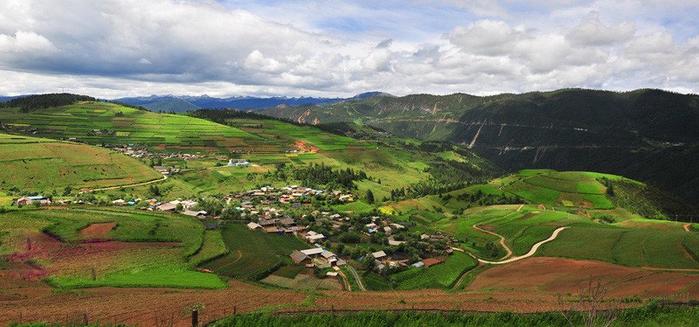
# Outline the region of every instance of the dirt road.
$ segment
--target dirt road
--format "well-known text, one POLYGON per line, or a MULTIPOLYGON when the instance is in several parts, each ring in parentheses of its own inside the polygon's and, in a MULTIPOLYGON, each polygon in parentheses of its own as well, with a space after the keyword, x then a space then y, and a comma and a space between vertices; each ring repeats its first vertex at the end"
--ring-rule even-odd
POLYGON ((497 237, 500 239, 499 242, 501 246, 505 249, 506 253, 507 254, 498 260, 503 260, 508 258, 508 257, 512 256, 513 252, 512 251, 506 243, 506 241, 504 237, 503 236, 498 234, 479 227, 475 223, 472 227, 477 230, 497 237))
POLYGON ((500 261, 490 261, 478 259, 479 262, 488 264, 492 264, 496 265, 505 264, 517 261, 533 256, 536 252, 540 246, 551 241, 555 240, 561 232, 570 227, 564 226, 566 227, 560 227, 555 230, 550 237, 537 243, 533 245, 529 252, 521 256, 513 257, 509 259, 500 261))
POLYGON ((366 291, 366 287, 364 285, 362 280, 357 272, 350 264, 346 265, 347 269, 352 275, 355 279, 360 290, 362 291, 366 291))

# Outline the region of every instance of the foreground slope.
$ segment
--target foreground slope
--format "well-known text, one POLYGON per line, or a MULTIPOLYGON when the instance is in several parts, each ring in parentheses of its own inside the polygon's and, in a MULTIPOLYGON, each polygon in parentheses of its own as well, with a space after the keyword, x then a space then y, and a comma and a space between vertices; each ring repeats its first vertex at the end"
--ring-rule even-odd
POLYGON ((75 189, 117 186, 145 182, 158 179, 162 177, 159 173, 137 160, 109 150, 82 144, 31 137, 4 134, 0 134, 0 190, 20 192, 44 192, 61 193, 67 185, 75 189))
POLYGON ((506 94, 482 97, 460 94, 442 96, 426 95, 410 95, 402 97, 378 97, 323 106, 289 107, 268 109, 265 113, 306 124, 322 124, 343 121, 359 122, 380 128, 401 136, 415 137, 426 140, 440 140, 463 144, 505 169, 546 168, 565 170, 589 170, 610 172, 649 182, 690 200, 699 199, 697 171, 677 168, 692 165, 699 157, 699 97, 695 95, 684 95, 656 90, 641 90, 623 93, 589 90, 568 89, 551 92, 537 92, 522 94, 506 94))

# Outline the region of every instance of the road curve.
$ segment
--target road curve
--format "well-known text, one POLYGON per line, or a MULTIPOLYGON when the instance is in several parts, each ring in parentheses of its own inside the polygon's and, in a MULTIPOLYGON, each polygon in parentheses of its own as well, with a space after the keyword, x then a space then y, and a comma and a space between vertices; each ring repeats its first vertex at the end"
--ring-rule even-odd
POLYGON ((499 242, 501 246, 505 249, 506 253, 506 255, 499 259, 502 260, 509 258, 513 253, 511 249, 507 246, 505 238, 503 236, 488 230, 478 227, 475 223, 472 227, 477 230, 481 232, 489 234, 497 237, 500 239, 499 242))
POLYGON ((115 186, 100 188, 90 189, 85 192, 91 192, 102 191, 120 189, 126 188, 133 187, 148 185, 164 181, 169 177, 165 175, 163 175, 163 177, 159 179, 138 183, 115 186))
POLYGON ((540 246, 551 241, 555 240, 562 231, 568 228, 568 226, 563 226, 565 227, 560 227, 555 230, 550 237, 537 243, 533 245, 529 252, 521 256, 513 257, 509 259, 500 261, 489 261, 481 259, 478 259, 479 262, 487 264, 495 264, 493 265, 505 264, 517 261, 533 256, 536 252, 540 246))
POLYGON ((686 232, 690 232, 690 228, 691 224, 685 224, 684 223, 683 228, 686 232))

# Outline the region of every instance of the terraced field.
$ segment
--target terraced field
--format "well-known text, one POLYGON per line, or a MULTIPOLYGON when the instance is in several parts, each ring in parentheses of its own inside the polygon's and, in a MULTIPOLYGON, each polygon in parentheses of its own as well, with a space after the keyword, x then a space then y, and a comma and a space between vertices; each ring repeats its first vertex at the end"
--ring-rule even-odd
POLYGON ((137 144, 169 146, 175 148, 225 148, 232 149, 243 145, 242 140, 253 140, 257 137, 238 129, 214 123, 206 120, 180 115, 154 113, 105 102, 81 102, 69 106, 44 109, 21 113, 20 109, 6 108, 0 110, 0 120, 12 130, 20 132, 30 130, 41 136, 57 139, 65 139, 72 138, 92 144, 137 144))
POLYGON ((78 288, 104 286, 121 287, 174 287, 197 288, 220 288, 226 286, 217 276, 194 271, 186 259, 200 248, 204 233, 202 225, 195 220, 185 216, 149 214, 128 210, 74 209, 31 209, 15 210, 0 214, 0 228, 4 233, 0 235, 0 254, 9 256, 9 261, 20 263, 33 262, 39 268, 26 278, 45 278, 52 285, 59 288, 78 288), (116 221, 116 226, 107 233, 102 242, 84 242, 86 236, 79 232, 90 225, 116 221))
POLYGON ((26 192, 63 192, 63 187, 70 186, 76 189, 124 185, 154 180, 160 178, 160 174, 138 160, 104 149, 76 143, 57 141, 41 138, 0 134, 0 189, 7 190, 15 188, 26 192))

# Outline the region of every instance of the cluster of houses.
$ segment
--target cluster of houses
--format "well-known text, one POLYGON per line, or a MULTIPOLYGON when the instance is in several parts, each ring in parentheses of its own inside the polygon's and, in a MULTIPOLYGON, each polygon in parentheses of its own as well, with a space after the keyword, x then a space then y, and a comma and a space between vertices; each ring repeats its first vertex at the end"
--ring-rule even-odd
POLYGON ((443 263, 445 259, 442 257, 435 257, 422 259, 411 264, 410 263, 411 259, 404 253, 396 253, 389 255, 382 251, 373 252, 369 255, 374 259, 374 269, 380 272, 385 270, 388 268, 395 268, 412 266, 413 267, 428 267, 443 263))
POLYGON ((240 201, 243 208, 249 207, 254 203, 259 203, 265 205, 270 205, 275 203, 290 204, 299 203, 297 204, 309 203, 312 197, 322 196, 328 198, 332 198, 342 202, 353 202, 354 198, 352 194, 339 191, 334 191, 328 192, 311 188, 294 185, 279 188, 275 188, 270 186, 262 187, 261 188, 239 193, 226 197, 226 202, 229 203, 232 201, 240 201))
POLYGON ((109 147, 113 150, 138 159, 145 158, 152 158, 157 157, 163 159, 172 159, 193 160, 200 159, 206 156, 198 154, 180 153, 153 153, 149 151, 144 147, 139 147, 132 145, 120 145, 118 146, 109 147))

